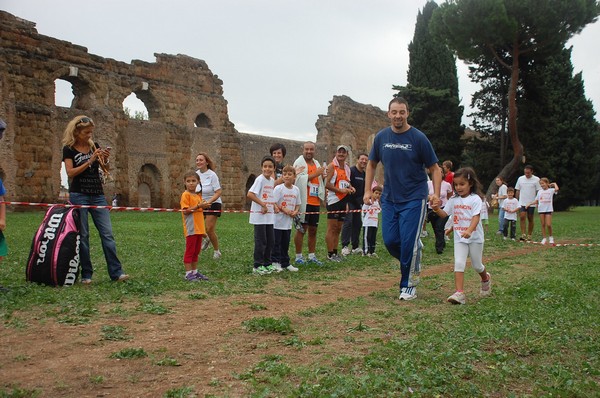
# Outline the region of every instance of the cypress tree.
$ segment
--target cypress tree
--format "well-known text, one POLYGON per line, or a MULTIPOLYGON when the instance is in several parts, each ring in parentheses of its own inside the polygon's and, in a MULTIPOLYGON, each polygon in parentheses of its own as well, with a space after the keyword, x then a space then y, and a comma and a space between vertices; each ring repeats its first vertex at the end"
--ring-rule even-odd
POLYGON ((582 204, 589 199, 598 178, 598 164, 600 160, 600 152, 598 146, 600 132, 591 101, 585 97, 584 84, 580 73, 573 76, 573 67, 571 61, 571 48, 563 50, 535 66, 523 76, 524 97, 520 103, 521 111, 519 122, 519 129, 524 132, 522 139, 525 149, 526 162, 534 165, 537 175, 557 182, 561 192, 555 197, 554 204, 555 210, 563 210, 569 207, 582 204))
POLYGON ((429 1, 418 15, 413 40, 408 46, 410 59, 407 77, 407 86, 392 86, 399 91, 397 95, 406 98, 410 105, 410 124, 423 131, 431 141, 440 160, 452 160, 456 166, 460 163, 463 145, 460 139, 464 131, 461 121, 463 110, 458 97, 458 81, 455 58, 446 45, 429 33, 429 24, 434 10, 438 7, 435 2, 429 1))

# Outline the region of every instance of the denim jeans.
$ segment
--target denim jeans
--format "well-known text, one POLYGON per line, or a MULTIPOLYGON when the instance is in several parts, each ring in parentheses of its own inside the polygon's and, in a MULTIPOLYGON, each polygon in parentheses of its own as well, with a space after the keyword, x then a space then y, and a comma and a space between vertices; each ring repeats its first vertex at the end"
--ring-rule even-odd
POLYGON ((504 231, 504 224, 505 212, 504 208, 500 207, 498 209, 498 220, 499 226, 498 231, 503 233, 504 231))
MULTIPOLYGON (((91 214, 94 223, 99 233, 105 258, 107 263, 108 272, 111 279, 116 281, 123 273, 122 266, 117 256, 116 245, 113 235, 109 211, 108 209, 80 209, 81 221, 81 228, 80 232, 81 238, 80 245, 81 279, 91 279, 93 272, 93 267, 91 263, 89 237, 88 213, 91 214)), ((103 195, 93 195, 78 193, 70 193, 69 197, 72 204, 77 205, 87 205, 106 206, 107 202, 103 195)))

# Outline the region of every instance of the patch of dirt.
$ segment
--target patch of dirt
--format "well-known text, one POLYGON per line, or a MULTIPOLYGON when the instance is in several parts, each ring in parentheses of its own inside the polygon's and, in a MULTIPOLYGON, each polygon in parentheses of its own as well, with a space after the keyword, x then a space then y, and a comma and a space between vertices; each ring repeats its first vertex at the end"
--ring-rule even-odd
MULTIPOLYGON (((297 350, 292 347, 281 347, 281 335, 249 333, 243 329, 242 322, 257 317, 290 317, 293 324, 310 324, 312 319, 298 316, 298 312, 341 300, 367 296, 375 292, 390 291, 390 300, 397 299, 398 272, 374 276, 371 271, 366 270, 336 282, 313 283, 308 291, 287 296, 252 294, 196 300, 176 300, 172 297, 164 297, 160 301, 173 309, 166 315, 154 315, 136 312, 123 317, 104 311, 89 324, 72 326, 58 323, 54 318, 32 319, 26 329, 2 328, 0 335, 0 382, 3 388, 10 390, 11 386, 29 390, 41 390, 41 396, 80 397, 161 397, 167 390, 193 385, 198 396, 209 394, 232 396, 248 396, 248 383, 236 377, 258 363, 267 354, 283 354, 292 356, 299 362, 311 363, 310 349, 297 350), (102 329, 104 325, 123 326, 131 341, 102 341, 102 329), (149 358, 117 360, 109 357, 112 353, 131 347, 143 348, 149 358), (176 359, 180 366, 158 366, 156 362, 167 357, 176 359), (267 309, 259 311, 252 310, 251 304, 263 305, 267 309)), ((489 262, 547 248, 537 245, 532 245, 485 260, 489 262)), ((453 263, 425 268, 421 275, 426 276, 453 272, 453 263)), ((267 290, 277 289, 285 291, 285 281, 274 280, 267 290)))

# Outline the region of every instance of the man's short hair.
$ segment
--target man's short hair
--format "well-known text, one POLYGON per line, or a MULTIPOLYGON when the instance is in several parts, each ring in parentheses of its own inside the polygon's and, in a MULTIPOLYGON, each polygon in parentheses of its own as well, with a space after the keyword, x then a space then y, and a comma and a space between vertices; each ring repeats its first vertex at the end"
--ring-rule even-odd
POLYGON ((390 109, 392 104, 394 103, 403 104, 406 106, 407 111, 409 111, 409 106, 407 101, 405 98, 398 96, 396 97, 395 97, 389 102, 388 106, 388 110, 390 109))

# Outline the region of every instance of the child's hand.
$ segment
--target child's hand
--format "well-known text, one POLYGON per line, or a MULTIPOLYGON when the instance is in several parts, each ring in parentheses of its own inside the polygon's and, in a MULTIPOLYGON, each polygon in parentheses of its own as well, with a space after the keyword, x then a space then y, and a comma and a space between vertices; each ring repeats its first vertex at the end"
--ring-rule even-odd
POLYGON ((291 211, 289 215, 293 218, 294 217, 298 214, 298 211, 294 210, 292 211, 291 211))
POLYGON ((445 230, 445 235, 450 236, 452 232, 452 228, 449 228, 445 230))
POLYGON ((467 239, 471 237, 471 232, 467 231, 466 231, 460 236, 463 238, 467 239))
POLYGON ((6 226, 6 224, 5 220, 0 220, 0 231, 1 231, 5 230, 6 226))
POLYGON ((263 204, 261 207, 261 212, 262 214, 266 214, 268 212, 268 208, 266 204, 263 204))

